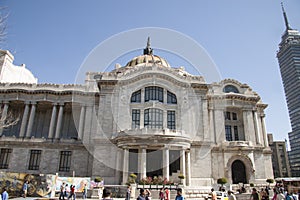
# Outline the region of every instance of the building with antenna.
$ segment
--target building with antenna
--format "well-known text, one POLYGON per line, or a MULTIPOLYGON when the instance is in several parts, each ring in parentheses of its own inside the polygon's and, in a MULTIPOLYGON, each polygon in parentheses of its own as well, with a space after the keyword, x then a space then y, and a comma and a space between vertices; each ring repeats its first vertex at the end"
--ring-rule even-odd
POLYGON ((285 31, 282 36, 277 55, 286 98, 291 124, 292 131, 289 134, 289 139, 291 150, 289 153, 290 164, 292 173, 292 176, 300 177, 300 145, 299 147, 300 139, 300 76, 300 35, 299 31, 290 27, 288 20, 287 15, 282 4, 282 8, 285 24, 285 31))

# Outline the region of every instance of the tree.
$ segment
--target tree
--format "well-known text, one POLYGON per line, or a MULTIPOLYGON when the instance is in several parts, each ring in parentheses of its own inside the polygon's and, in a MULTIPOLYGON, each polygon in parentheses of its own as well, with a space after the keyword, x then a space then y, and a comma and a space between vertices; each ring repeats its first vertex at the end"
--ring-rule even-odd
POLYGON ((228 182, 226 178, 224 177, 217 179, 217 183, 222 185, 221 186, 223 189, 223 185, 227 183, 228 182))

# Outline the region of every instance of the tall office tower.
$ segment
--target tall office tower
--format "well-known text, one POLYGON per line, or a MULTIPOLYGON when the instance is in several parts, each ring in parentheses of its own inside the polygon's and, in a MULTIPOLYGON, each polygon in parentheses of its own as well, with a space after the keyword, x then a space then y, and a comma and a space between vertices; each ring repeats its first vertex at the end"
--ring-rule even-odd
POLYGON ((291 150, 289 154, 290 163, 292 172, 292 176, 300 176, 300 118, 300 35, 299 31, 290 27, 285 10, 282 5, 283 13, 286 29, 282 36, 282 40, 279 45, 279 50, 277 54, 279 64, 287 102, 291 124, 292 130, 289 134, 289 138, 291 150))

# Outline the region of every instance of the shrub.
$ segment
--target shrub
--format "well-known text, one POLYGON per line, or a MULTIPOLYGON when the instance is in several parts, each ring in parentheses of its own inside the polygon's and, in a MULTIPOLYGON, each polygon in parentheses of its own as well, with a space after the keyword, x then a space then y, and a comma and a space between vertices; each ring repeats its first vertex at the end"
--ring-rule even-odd
POLYGON ((267 179, 266 182, 270 184, 273 183, 274 183, 274 179, 267 179))
POLYGON ((222 178, 217 179, 217 183, 223 185, 227 183, 228 182, 226 178, 222 177, 222 178))
POLYGON ((94 181, 97 182, 97 183, 102 181, 104 179, 101 177, 95 177, 94 181))
POLYGON ((254 187, 254 183, 250 183, 250 187, 254 187))
POLYGON ((186 177, 182 174, 179 174, 178 177, 180 179, 184 179, 186 177))

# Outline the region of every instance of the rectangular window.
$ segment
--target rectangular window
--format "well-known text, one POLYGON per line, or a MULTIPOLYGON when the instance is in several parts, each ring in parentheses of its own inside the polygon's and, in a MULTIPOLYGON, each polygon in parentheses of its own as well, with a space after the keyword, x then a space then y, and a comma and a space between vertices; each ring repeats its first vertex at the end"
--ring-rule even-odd
POLYGON ((29 163, 28 170, 39 170, 40 161, 41 157, 41 150, 31 150, 30 153, 30 158, 29 163))
POLYGON ((0 169, 8 169, 8 167, 11 151, 12 153, 12 149, 4 148, 2 148, 0 154, 0 169))
POLYGON ((132 129, 139 128, 140 126, 140 110, 134 109, 132 111, 132 129))
POLYGON ((233 120, 237 120, 237 114, 236 113, 232 113, 232 118, 233 120))
POLYGON ((60 154, 60 160, 59 167, 59 171, 68 172, 70 171, 71 161, 71 156, 72 152, 70 151, 61 151, 60 154))
POLYGON ((225 120, 231 120, 230 112, 226 112, 224 113, 225 117, 225 120))
POLYGON ((228 141, 232 141, 232 131, 231 126, 227 125, 225 125, 225 135, 226 133, 225 137, 226 135, 226 140, 228 141))
POLYGON ((176 128, 176 124, 175 111, 167 111, 167 128, 172 129, 170 130, 175 130, 176 128))
POLYGON ((237 126, 234 126, 234 139, 235 141, 239 141, 238 128, 237 126))

